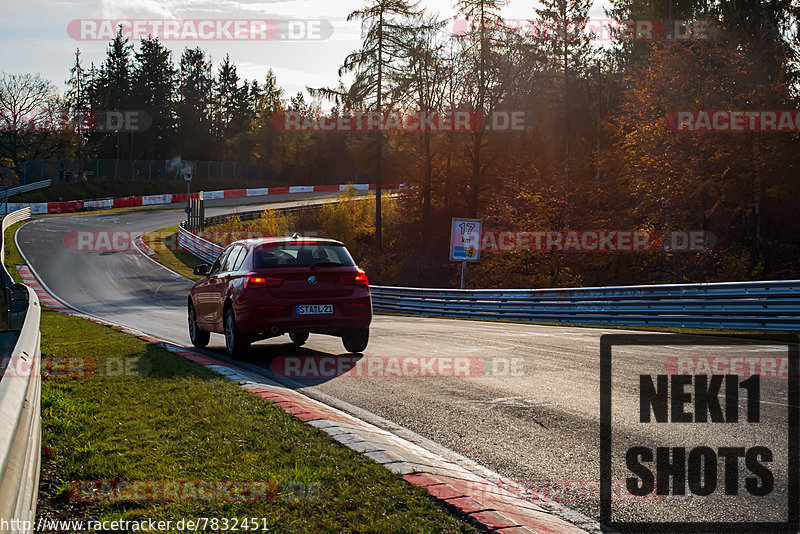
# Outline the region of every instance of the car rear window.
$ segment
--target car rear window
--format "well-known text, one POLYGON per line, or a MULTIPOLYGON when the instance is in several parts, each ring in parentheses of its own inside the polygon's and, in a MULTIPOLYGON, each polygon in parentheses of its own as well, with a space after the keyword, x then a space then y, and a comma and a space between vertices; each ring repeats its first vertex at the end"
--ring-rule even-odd
POLYGON ((342 245, 277 243, 258 246, 254 251, 253 260, 255 268, 286 267, 311 267, 316 265, 325 266, 354 266, 355 263, 346 248, 342 245))

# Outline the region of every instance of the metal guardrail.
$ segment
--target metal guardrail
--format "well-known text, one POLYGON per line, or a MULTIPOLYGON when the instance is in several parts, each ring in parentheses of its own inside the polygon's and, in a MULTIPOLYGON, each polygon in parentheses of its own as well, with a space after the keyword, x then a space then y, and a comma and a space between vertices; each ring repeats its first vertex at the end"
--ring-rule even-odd
POLYGON ((52 184, 52 180, 48 179, 40 181, 18 186, 5 189, 0 192, 0 197, 6 199, 12 196, 23 193, 51 186, 52 184))
POLYGON ((224 248, 200 237, 190 232, 184 228, 184 223, 180 223, 178 230, 178 236, 177 240, 179 248, 190 252, 210 265, 214 263, 224 248))
MULTIPOLYGON (((381 286, 371 286, 373 308, 377 311, 444 317, 521 321, 546 323, 746 329, 800 331, 800 280, 779 281, 652 285, 528 290, 483 290, 429 289, 381 286)), ((211 264, 224 249, 180 228, 178 244, 211 264)))
MULTIPOLYGON (((238 212, 234 212, 205 218, 205 226, 212 226, 220 223, 230 218, 235 217, 242 221, 248 221, 260 218, 264 211, 263 207, 261 210, 253 210, 238 212)), ((283 213, 295 213, 310 209, 317 209, 326 204, 339 202, 339 200, 326 200, 328 199, 315 202, 310 199, 306 205, 296 207, 278 208, 274 210, 283 213)), ((349 202, 370 200, 373 196, 363 196, 350 199, 349 202)), ((389 193, 383 196, 393 198, 398 195, 394 193, 389 193)), ((360 191, 368 191, 370 189, 361 189, 360 191)), ((355 184, 360 186, 361 184, 355 184)))
MULTIPOLYGON (((177 243, 179 247, 192 253, 209 264, 213 264, 224 248, 197 235, 186 229, 186 220, 179 224, 177 243)), ((242 221, 247 221, 260 218, 266 209, 235 212, 205 218, 203 227, 213 226, 230 218, 235 217, 242 221)), ((319 208, 325 204, 337 202, 339 200, 323 200, 319 201, 310 201, 306 206, 279 208, 274 210, 283 213, 293 213, 312 208, 319 208)), ((372 197, 357 197, 349 201, 358 201, 367 200, 372 197)), ((396 194, 389 194, 388 196, 396 196, 396 194)))
MULTIPOLYGON (((32 532, 37 504, 40 467, 41 421, 41 387, 40 306, 37 296, 32 289, 21 284, 14 284, 4 265, 2 271, 9 307, 9 327, 14 328, 14 318, 19 317, 19 335, 0 379, 0 518, 10 523, 14 519, 17 527, 6 532, 32 532), (30 524, 28 530, 22 527, 30 524)), ((2 220, 3 238, 7 227, 30 217, 30 209, 23 209, 10 214, 2 220)), ((5 258, 4 243, 0 247, 0 258, 5 258)))
POLYGON ((800 331, 800 280, 786 281, 682 284, 527 290, 443 290, 372 286, 373 307, 377 310, 392 312, 447 317, 462 317, 551 323, 746 329, 800 331))

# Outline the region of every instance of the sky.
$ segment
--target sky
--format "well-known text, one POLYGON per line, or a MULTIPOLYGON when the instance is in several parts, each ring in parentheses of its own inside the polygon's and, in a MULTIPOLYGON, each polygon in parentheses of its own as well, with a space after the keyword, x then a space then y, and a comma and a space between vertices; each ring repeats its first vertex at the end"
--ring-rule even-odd
MULTIPOLYGON (((210 21, 230 19, 254 21, 292 20, 300 32, 309 27, 313 33, 314 24, 305 21, 320 21, 322 39, 216 40, 162 40, 173 53, 173 60, 177 66, 183 48, 200 46, 211 58, 215 68, 228 53, 236 65, 240 78, 263 82, 269 69, 273 70, 287 97, 307 87, 338 86, 337 71, 346 55, 360 47, 361 22, 346 20, 348 13, 365 5, 363 0, 3 0, 3 16, 0 20, 0 71, 15 73, 37 73, 49 80, 63 93, 76 48, 80 48, 84 66, 103 63, 109 39, 82 39, 78 28, 102 27, 98 21, 109 20, 199 20, 210 21)), ((533 19, 536 0, 512 0, 503 10, 503 17, 513 19, 533 19)), ((438 13, 442 18, 454 16, 453 0, 421 0, 420 5, 430 13, 438 13)), ((590 17, 603 17, 600 1, 596 1, 590 17)), ((103 37, 90 31, 89 35, 103 37)))

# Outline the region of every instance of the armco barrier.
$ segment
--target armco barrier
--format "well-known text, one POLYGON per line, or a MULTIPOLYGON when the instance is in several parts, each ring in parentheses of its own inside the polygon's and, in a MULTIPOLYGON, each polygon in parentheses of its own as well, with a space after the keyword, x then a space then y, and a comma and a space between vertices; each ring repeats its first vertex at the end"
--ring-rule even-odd
MULTIPOLYGON (((458 290, 371 286, 373 306, 376 311, 445 317, 503 320, 549 323, 744 329, 800 331, 800 280, 778 281, 656 285, 526 290, 458 290)), ((181 228, 178 239, 179 245, 212 264, 223 249, 181 228)))
MULTIPOLYGON (((27 308, 16 343, 0 379, 0 519, 5 520, 8 526, 14 525, 19 528, 4 530, 0 532, 32 532, 37 502, 40 465, 41 423, 41 392, 40 307, 38 299, 33 290, 20 284, 10 285, 4 284, 7 288, 7 297, 11 292, 10 308, 24 299, 14 297, 27 296, 27 308), (23 524, 31 525, 29 529, 20 528, 23 524)), ((8 227, 15 223, 30 217, 30 209, 23 209, 10 214, 2 220, 3 235, 8 227)), ((3 266, 2 273, 6 282, 12 280, 3 266)), ((0 248, 0 257, 4 258, 4 243, 0 248)))
MULTIPOLYGON (((212 265, 224 248, 202 238, 186 229, 184 220, 179 226, 177 243, 179 247, 190 252, 212 265)), ((237 212, 205 218, 205 226, 211 226, 231 217, 235 217, 243 221, 257 219, 263 214, 264 209, 256 210, 237 212)), ((286 214, 312 208, 318 208, 323 204, 310 204, 306 206, 278 208, 274 210, 286 214)), ((344 186, 313 186, 314 191, 318 191, 320 187, 346 187, 344 186)), ((349 201, 359 201, 368 200, 368 197, 358 197, 349 201)), ((363 187, 359 190, 367 190, 367 187, 363 187)), ((389 193, 390 197, 397 194, 389 193)))
POLYGON ((375 310, 446 317, 460 317, 553 323, 572 323, 631 326, 660 326, 800 331, 800 280, 783 281, 660 285, 528 290, 447 290, 394 287, 372 287, 373 306, 375 310))
POLYGON ((206 240, 190 232, 184 228, 182 222, 178 229, 178 236, 177 241, 179 247, 190 252, 210 265, 214 263, 219 255, 224 249, 216 244, 206 240))

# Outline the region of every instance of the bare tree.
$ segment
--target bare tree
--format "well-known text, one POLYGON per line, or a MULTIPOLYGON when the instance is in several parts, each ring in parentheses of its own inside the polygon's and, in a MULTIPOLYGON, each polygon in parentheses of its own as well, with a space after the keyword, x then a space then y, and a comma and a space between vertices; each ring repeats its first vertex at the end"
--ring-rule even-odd
POLYGON ((71 126, 63 106, 52 83, 42 78, 37 74, 11 74, 0 71, 0 160, 13 164, 16 173, 25 160, 50 158, 56 154, 64 142, 64 134, 71 126))
MULTIPOLYGON (((414 34, 413 21, 419 18, 420 14, 417 10, 417 3, 412 3, 407 0, 370 0, 365 6, 348 14, 348 20, 361 19, 364 30, 364 38, 362 48, 348 55, 339 71, 339 75, 353 74, 355 79, 345 94, 333 89, 320 89, 312 90, 312 96, 320 96, 331 99, 348 109, 354 105, 364 105, 380 113, 383 111, 384 96, 387 92, 388 74, 392 69, 398 68, 396 64, 403 52, 405 43, 414 34)), ((376 134, 376 215, 375 226, 376 251, 380 254, 382 250, 381 219, 381 193, 383 166, 383 134, 380 130, 376 134)))
MULTIPOLYGON (((473 108, 485 118, 489 117, 500 98, 498 93, 501 89, 496 78, 499 62, 495 53, 496 43, 491 35, 504 26, 499 10, 510 2, 507 0, 456 0, 455 8, 468 19, 468 23, 476 30, 472 34, 476 39, 464 51, 471 61, 476 85, 469 88, 473 108)), ((485 161, 483 157, 487 145, 484 131, 480 130, 473 132, 471 147, 466 151, 471 164, 471 171, 469 187, 469 216, 476 217, 478 213, 480 194, 483 188, 487 170, 493 160, 485 161)))
MULTIPOLYGON (((412 39, 409 40, 403 53, 403 67, 393 74, 393 101, 400 105, 410 105, 417 108, 418 112, 427 113, 442 109, 448 84, 452 75, 444 55, 445 43, 439 34, 446 22, 437 20, 436 17, 429 16, 419 23, 412 39)), ((422 220, 426 223, 430 215, 431 203, 433 166, 432 133, 430 128, 426 127, 420 140, 420 146, 423 156, 422 201, 422 220)))

